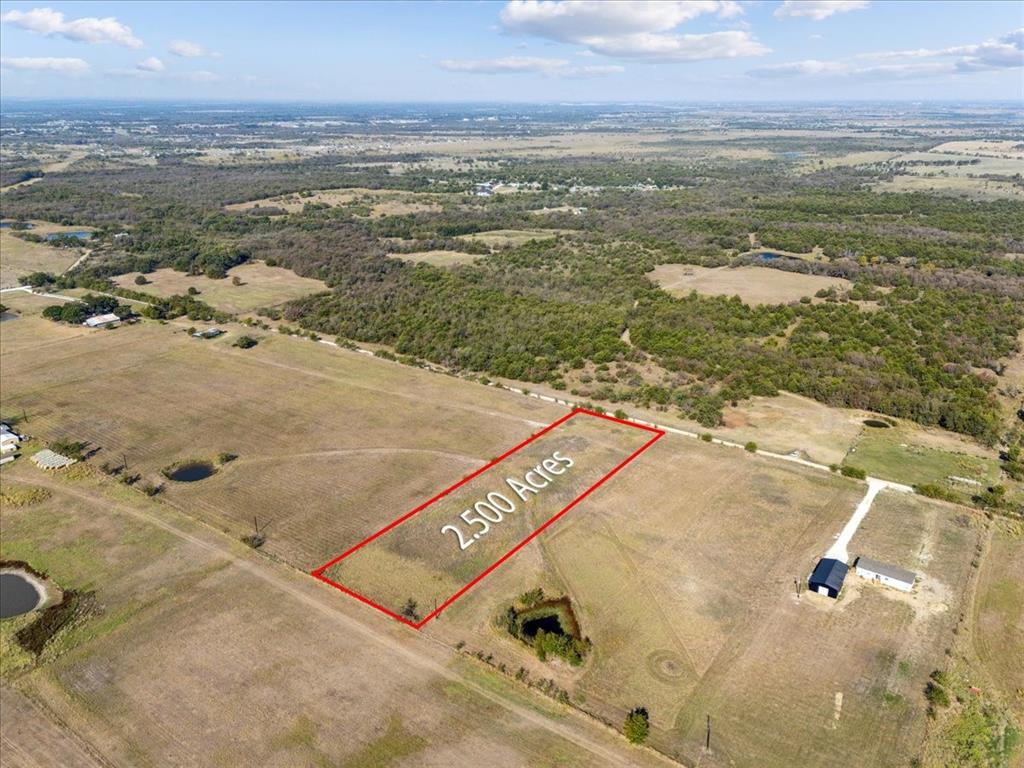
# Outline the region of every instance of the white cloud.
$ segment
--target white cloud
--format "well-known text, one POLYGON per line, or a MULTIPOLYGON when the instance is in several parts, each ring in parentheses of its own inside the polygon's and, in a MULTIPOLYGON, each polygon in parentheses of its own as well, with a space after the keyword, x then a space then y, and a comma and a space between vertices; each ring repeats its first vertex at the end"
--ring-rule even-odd
POLYGON ((156 57, 149 57, 136 64, 136 69, 145 72, 163 72, 166 68, 163 62, 156 57))
POLYGON ((734 18, 744 11, 734 0, 687 0, 626 2, 622 0, 565 0, 540 2, 536 0, 510 0, 500 14, 502 26, 510 33, 535 36, 558 42, 584 46, 589 52, 617 58, 645 58, 672 61, 687 61, 760 55, 770 51, 745 31, 735 30, 702 34, 684 34, 672 33, 678 26, 700 16, 712 14, 724 19, 734 18))
POLYGON ((868 0, 786 0, 775 10, 774 14, 776 18, 798 17, 806 17, 818 22, 835 14, 863 9, 869 6, 868 0))
POLYGON ((39 35, 48 36, 60 36, 73 41, 92 43, 112 43, 132 48, 140 48, 143 42, 134 36, 130 28, 113 17, 100 18, 86 17, 70 20, 66 20, 63 14, 48 8, 37 8, 28 11, 12 10, 0 16, 0 21, 11 24, 39 35))
POLYGON ((911 78, 1019 68, 1024 67, 1024 32, 1015 30, 996 40, 990 40, 977 44, 955 46, 943 49, 921 49, 864 53, 851 58, 832 61, 805 60, 755 69, 747 73, 756 77, 769 78, 810 77, 834 77, 872 79, 893 78, 911 78))
POLYGON ((187 58, 199 58, 203 57, 216 58, 220 57, 219 53, 207 50, 202 46, 196 43, 184 40, 175 40, 168 47, 169 52, 176 56, 187 58))
POLYGON ((440 68, 453 72, 475 74, 538 74, 549 77, 572 78, 596 77, 623 72, 624 68, 618 65, 572 66, 566 59, 509 56, 500 58, 461 60, 446 59, 439 62, 440 68))
POLYGON ((67 75, 80 75, 89 71, 89 64, 80 58, 27 57, 26 57, 0 58, 0 66, 11 69, 25 71, 47 71, 67 75))

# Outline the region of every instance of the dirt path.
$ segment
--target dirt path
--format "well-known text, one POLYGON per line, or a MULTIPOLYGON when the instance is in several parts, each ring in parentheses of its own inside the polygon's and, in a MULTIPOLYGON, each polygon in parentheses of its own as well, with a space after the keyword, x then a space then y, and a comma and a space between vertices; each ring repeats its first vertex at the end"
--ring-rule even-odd
POLYGON ((515 703, 465 678, 449 667, 450 649, 442 642, 397 626, 390 632, 380 631, 344 613, 334 590, 282 564, 246 549, 232 541, 224 540, 221 534, 203 527, 193 533, 153 512, 114 501, 41 475, 32 481, 36 484, 79 499, 88 504, 101 503, 114 512, 131 517, 158 528, 196 547, 229 560, 232 566, 335 622, 341 631, 362 636, 367 642, 386 649, 398 659, 463 686, 533 726, 542 728, 589 752, 612 766, 642 766, 657 761, 669 766, 679 764, 652 750, 644 750, 642 761, 632 757, 625 747, 618 749, 602 743, 582 731, 596 727, 584 715, 573 709, 567 709, 575 725, 563 724, 515 703))

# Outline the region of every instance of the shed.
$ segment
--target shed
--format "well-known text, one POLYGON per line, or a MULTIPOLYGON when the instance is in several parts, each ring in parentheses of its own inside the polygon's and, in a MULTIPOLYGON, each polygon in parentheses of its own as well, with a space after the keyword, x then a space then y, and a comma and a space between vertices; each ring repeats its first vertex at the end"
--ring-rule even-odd
POLYGON ((88 327, 93 328, 99 328, 111 325, 120 321, 120 319, 116 314, 108 313, 87 318, 83 324, 88 327))
POLYGON ((917 577, 915 573, 901 567, 868 558, 860 555, 854 563, 857 576, 906 592, 911 592, 917 577))
POLYGON ((808 581, 809 589, 819 594, 833 598, 837 598, 849 569, 845 562, 831 558, 822 558, 817 564, 808 581))

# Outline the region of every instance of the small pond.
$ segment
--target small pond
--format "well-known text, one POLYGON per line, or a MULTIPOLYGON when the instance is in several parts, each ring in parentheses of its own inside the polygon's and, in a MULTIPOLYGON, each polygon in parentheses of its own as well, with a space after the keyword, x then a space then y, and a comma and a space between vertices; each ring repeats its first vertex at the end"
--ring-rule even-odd
POLYGON ((523 622, 521 632, 524 637, 532 639, 536 635, 539 630, 544 630, 545 633, 563 635, 567 634, 562 626, 558 616, 554 613, 550 613, 523 622))
POLYGON ((178 466, 167 474, 168 479, 179 482, 195 482, 212 476, 215 472, 213 465, 208 462, 192 462, 178 466))
POLYGON ((891 425, 887 422, 876 419, 863 419, 863 424, 869 427, 876 428, 890 428, 891 425))
MULTIPOLYGON (((0 229, 15 228, 15 225, 19 222, 11 221, 2 221, 0 224, 0 229)), ((34 225, 30 223, 26 222, 22 222, 19 229, 30 229, 34 227, 34 225)))
POLYGON ((89 239, 92 235, 91 231, 86 231, 77 231, 55 232, 46 235, 46 241, 52 241, 64 238, 76 238, 80 240, 84 240, 89 239))
POLYGON ((0 619, 10 618, 32 611, 42 603, 44 597, 34 583, 25 574, 14 571, 0 572, 0 619))
POLYGON ((782 255, 774 252, 767 251, 763 251, 758 254, 759 258, 764 261, 771 261, 783 258, 782 255))

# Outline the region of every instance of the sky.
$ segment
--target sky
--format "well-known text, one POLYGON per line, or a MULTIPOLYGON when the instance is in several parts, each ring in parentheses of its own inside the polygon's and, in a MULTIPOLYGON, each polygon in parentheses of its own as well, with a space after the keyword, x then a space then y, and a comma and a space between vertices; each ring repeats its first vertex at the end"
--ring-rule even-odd
POLYGON ((390 102, 607 102, 919 100, 1024 100, 1024 1, 902 2, 895 0, 704 0, 642 2, 513 0, 489 2, 98 2, 48 3, 0 2, 0 95, 6 99, 149 99, 390 102))

